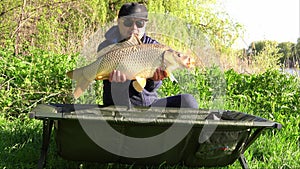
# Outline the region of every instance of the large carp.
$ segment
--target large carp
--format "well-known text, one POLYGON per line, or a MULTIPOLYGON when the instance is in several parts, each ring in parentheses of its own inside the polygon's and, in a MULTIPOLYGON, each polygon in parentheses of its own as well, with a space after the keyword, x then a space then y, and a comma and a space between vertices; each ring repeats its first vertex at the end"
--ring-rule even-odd
POLYGON ((155 70, 160 67, 164 70, 170 75, 173 70, 180 68, 189 68, 193 66, 194 60, 188 56, 182 54, 178 52, 173 50, 169 47, 165 45, 161 44, 144 44, 135 36, 131 36, 128 40, 110 46, 99 51, 97 60, 86 66, 67 72, 67 76, 76 81, 76 85, 73 96, 77 98, 86 90, 90 83, 94 80, 104 80, 109 78, 109 74, 114 70, 118 70, 125 74, 127 79, 132 80, 137 80, 133 82, 134 88, 140 93, 146 85, 146 79, 153 77, 155 70))

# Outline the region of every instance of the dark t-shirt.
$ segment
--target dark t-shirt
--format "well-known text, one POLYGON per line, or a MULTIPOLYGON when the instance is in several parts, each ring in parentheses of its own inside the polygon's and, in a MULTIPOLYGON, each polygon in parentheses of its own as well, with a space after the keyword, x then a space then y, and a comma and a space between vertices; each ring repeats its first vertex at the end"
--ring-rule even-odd
MULTIPOLYGON (((134 81, 129 80, 123 83, 112 83, 107 80, 103 80, 103 103, 105 106, 114 105, 123 105, 130 106, 128 105, 141 106, 150 106, 154 101, 158 99, 157 90, 161 85, 163 81, 154 81, 148 78, 146 85, 142 92, 138 92, 133 88, 132 83, 134 81)), ((113 26, 105 35, 106 40, 99 45, 98 50, 99 51, 104 48, 112 44, 122 41, 120 38, 120 34, 117 26, 113 26)), ((141 40, 144 44, 151 44, 158 43, 157 41, 151 38, 145 34, 141 40)))

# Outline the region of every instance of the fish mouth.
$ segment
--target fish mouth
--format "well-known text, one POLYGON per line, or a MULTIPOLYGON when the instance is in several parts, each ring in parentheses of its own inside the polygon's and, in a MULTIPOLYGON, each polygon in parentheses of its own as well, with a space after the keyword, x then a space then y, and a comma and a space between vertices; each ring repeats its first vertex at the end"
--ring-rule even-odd
POLYGON ((189 56, 189 60, 187 64, 188 68, 192 68, 195 67, 195 59, 190 57, 189 56))
POLYGON ((195 67, 195 59, 189 56, 185 55, 184 55, 180 57, 184 66, 184 67, 189 68, 195 67))

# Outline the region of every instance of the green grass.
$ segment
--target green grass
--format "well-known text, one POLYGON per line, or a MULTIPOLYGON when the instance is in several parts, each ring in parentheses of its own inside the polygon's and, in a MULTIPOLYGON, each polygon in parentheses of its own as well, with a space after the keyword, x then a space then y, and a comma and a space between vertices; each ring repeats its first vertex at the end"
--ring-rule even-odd
MULTIPOLYGON (((299 78, 292 76, 288 76, 277 71, 267 71, 263 73, 250 75, 240 74, 232 70, 221 72, 217 67, 203 71, 196 70, 178 81, 184 81, 186 85, 174 85, 170 81, 166 80, 160 91, 160 95, 171 95, 182 92, 186 92, 194 94, 198 100, 201 108, 221 108, 240 111, 259 116, 281 123, 284 127, 280 130, 270 129, 265 130, 261 136, 244 152, 250 168, 280 168, 289 169, 300 168, 300 99, 300 85, 299 78), (221 98, 223 105, 216 104, 212 101, 217 98, 221 98)), ((0 49, 0 66, 5 69, 0 70, 0 146, 0 168, 15 169, 23 169, 36 168, 37 162, 39 158, 42 140, 42 122, 39 120, 29 119, 27 115, 37 104, 44 103, 72 103, 70 96, 72 83, 71 80, 66 78, 65 72, 75 65, 73 56, 59 55, 38 50, 30 51, 28 56, 16 57, 7 49, 0 49)), ((63 159, 57 155, 54 137, 52 136, 47 162, 47 168, 60 169, 71 168, 105 168, 109 169, 116 168, 141 168, 133 164, 100 164, 81 162, 68 161, 63 159)), ((190 169, 182 165, 169 166, 165 164, 161 164, 161 166, 148 166, 144 168, 179 169, 190 169)), ((224 168, 240 168, 240 164, 237 160, 233 165, 230 165, 224 168)))
POLYGON ((0 164, 0 168, 35 168, 36 164, 36 160, 37 160, 39 156, 38 151, 40 147, 42 136, 41 128, 42 130, 42 124, 38 121, 31 120, 25 117, 15 118, 6 118, 1 115, 0 120, 0 136, 1 140, 0 145, 0 157, 1 161, 0 164))
MULTIPOLYGON (((275 119, 283 124, 282 130, 265 130, 261 136, 252 144, 245 154, 247 160, 250 168, 298 168, 300 163, 299 138, 299 131, 300 117, 294 114, 295 115, 283 116, 275 119)), ((1 116, 0 119, 0 136, 1 140, 0 147, 0 168, 14 169, 18 168, 22 168, 26 169, 31 168, 36 168, 37 162, 39 158, 42 138, 42 122, 39 120, 30 119, 25 116, 8 118, 1 116)), ((121 164, 101 164, 81 162, 68 161, 61 158, 56 154, 56 150, 54 138, 52 136, 47 162, 47 168, 59 169, 70 168, 129 168, 139 168, 138 166, 121 164)), ((170 166, 163 164, 159 168, 166 169, 187 169, 189 168, 180 165, 170 166)), ((240 168, 240 164, 237 160, 234 164, 224 168, 240 168)), ((159 166, 149 166, 146 168, 156 168, 159 166)))

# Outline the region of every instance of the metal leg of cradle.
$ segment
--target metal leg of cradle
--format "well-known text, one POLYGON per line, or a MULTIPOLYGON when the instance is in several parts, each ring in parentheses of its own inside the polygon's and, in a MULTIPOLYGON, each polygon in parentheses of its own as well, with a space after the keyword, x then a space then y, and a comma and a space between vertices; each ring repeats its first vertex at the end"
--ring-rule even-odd
POLYGON ((240 157, 238 159, 243 169, 249 169, 248 164, 245 158, 244 154, 240 154, 240 157))
POLYGON ((247 148, 259 137, 262 132, 264 128, 259 128, 254 131, 254 132, 247 141, 241 152, 240 157, 238 159, 243 169, 249 169, 247 161, 245 158, 244 153, 247 148))
POLYGON ((44 119, 43 122, 43 140, 42 145, 40 158, 38 162, 38 167, 36 168, 40 169, 44 168, 46 164, 46 157, 48 152, 48 148, 50 143, 51 133, 53 124, 53 120, 48 119, 44 119))

